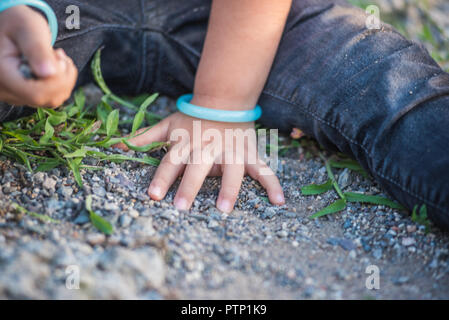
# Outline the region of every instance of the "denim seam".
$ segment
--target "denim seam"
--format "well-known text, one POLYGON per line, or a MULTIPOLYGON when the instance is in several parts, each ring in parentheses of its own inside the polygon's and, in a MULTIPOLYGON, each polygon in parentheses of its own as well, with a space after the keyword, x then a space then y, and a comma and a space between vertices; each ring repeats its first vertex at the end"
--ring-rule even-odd
POLYGON ((110 24, 105 24, 97 26, 96 26, 77 32, 72 33, 63 37, 63 36, 57 38, 57 41, 61 41, 73 38, 79 36, 81 36, 87 33, 103 29, 109 29, 107 28, 114 29, 115 29, 135 31, 139 30, 134 27, 124 25, 110 24))
MULTIPOLYGON (((403 191, 407 192, 412 196, 424 202, 426 202, 436 208, 444 212, 447 212, 443 208, 436 204, 434 202, 424 198, 416 193, 403 186, 403 185, 382 173, 377 172, 374 167, 372 170, 375 174, 388 181, 399 187, 403 191)), ((300 111, 309 115, 318 121, 334 129, 350 142, 360 147, 367 155, 371 157, 371 154, 367 150, 367 148, 355 141, 351 139, 338 128, 327 121, 321 118, 314 113, 308 110, 300 110, 300 111)), ((263 94, 266 94, 272 97, 280 100, 283 102, 296 106, 294 103, 270 91, 263 91, 263 94)))

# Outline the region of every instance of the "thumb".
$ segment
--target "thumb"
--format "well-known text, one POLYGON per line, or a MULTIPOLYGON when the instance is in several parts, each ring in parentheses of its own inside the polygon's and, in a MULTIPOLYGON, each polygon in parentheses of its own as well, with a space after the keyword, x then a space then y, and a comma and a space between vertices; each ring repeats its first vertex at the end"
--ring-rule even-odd
POLYGON ((58 70, 58 61, 54 51, 51 45, 51 37, 50 33, 36 33, 27 31, 29 32, 22 32, 20 36, 17 39, 17 44, 21 52, 28 61, 33 72, 39 78, 46 78, 55 75, 58 70))

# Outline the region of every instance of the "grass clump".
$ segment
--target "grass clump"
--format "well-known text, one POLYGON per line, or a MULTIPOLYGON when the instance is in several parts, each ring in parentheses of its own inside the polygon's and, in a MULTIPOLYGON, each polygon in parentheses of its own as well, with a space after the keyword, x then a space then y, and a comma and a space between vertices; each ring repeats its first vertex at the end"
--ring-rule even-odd
POLYGON ((66 166, 71 170, 78 185, 83 188, 83 181, 80 169, 102 169, 102 167, 83 164, 83 159, 90 157, 96 159, 99 163, 105 161, 119 162, 128 161, 134 161, 155 166, 159 165, 159 160, 147 155, 141 158, 118 154, 109 154, 99 150, 121 142, 125 143, 130 149, 141 152, 149 152, 167 145, 163 142, 137 147, 128 142, 129 138, 134 137, 145 120, 153 124, 161 119, 146 109, 156 100, 157 94, 149 95, 139 106, 115 96, 106 85, 100 70, 100 49, 92 61, 92 68, 95 79, 98 85, 103 91, 104 95, 100 103, 94 109, 86 107, 86 99, 82 89, 78 90, 74 95, 74 102, 55 110, 39 108, 33 115, 6 123, 0 124, 0 153, 10 159, 21 162, 31 171, 48 171, 59 166, 66 166), (120 119, 119 110, 112 107, 110 103, 111 100, 137 111, 132 124, 132 131, 130 137, 122 138, 118 126, 122 124, 120 119))
POLYGON ((305 186, 301 189, 302 195, 319 195, 334 189, 338 195, 339 199, 309 217, 311 219, 315 219, 327 215, 336 213, 346 209, 348 203, 353 202, 375 205, 382 205, 401 210, 405 210, 405 208, 400 204, 387 198, 381 196, 362 194, 364 193, 346 192, 342 191, 333 173, 332 168, 346 168, 367 177, 368 175, 356 161, 350 159, 346 159, 341 161, 330 160, 326 160, 324 156, 320 155, 324 162, 329 179, 324 184, 313 184, 305 186))

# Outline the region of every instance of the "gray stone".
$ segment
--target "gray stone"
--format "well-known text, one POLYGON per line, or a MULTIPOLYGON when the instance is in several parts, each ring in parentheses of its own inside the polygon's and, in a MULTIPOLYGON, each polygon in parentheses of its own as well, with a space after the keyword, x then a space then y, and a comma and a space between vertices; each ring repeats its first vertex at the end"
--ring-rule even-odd
POLYGON ((131 224, 132 220, 132 219, 129 215, 125 214, 122 214, 119 219, 119 222, 121 226, 122 227, 126 228, 127 227, 131 224))
POLYGON ((416 242, 416 240, 414 238, 410 237, 407 237, 403 238, 401 243, 402 245, 407 247, 415 244, 416 242))
POLYGON ((106 238, 104 234, 100 233, 91 233, 93 234, 88 234, 86 239, 88 243, 94 246, 95 245, 103 244, 105 242, 106 238))
POLYGON ((57 183, 57 181, 51 178, 47 177, 43 182, 42 186, 46 189, 50 191, 55 191, 55 187, 57 183))
POLYGON ((73 188, 69 186, 62 186, 59 190, 61 195, 65 197, 66 198, 68 198, 72 196, 73 192, 73 188))

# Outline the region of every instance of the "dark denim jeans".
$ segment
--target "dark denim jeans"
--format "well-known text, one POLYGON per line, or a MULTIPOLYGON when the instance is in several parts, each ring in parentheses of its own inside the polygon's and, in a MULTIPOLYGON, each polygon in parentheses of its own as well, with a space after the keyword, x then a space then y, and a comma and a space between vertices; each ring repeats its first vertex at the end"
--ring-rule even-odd
MULTIPOLYGON (((422 46, 407 40, 386 24, 379 30, 366 30, 364 12, 347 4, 342 0, 295 0, 288 21, 272 70, 260 100, 264 112, 261 121, 265 125, 287 131, 294 127, 300 128, 315 138, 326 148, 343 152, 355 157, 389 194, 409 208, 417 204, 426 204, 431 219, 438 225, 449 229, 449 75, 443 72, 422 46)), ((88 62, 99 47, 104 46, 102 65, 107 83, 118 93, 134 94, 153 91, 173 97, 192 91, 195 73, 206 32, 211 0, 109 0, 47 0, 54 9, 60 21, 58 43, 75 61, 80 71, 79 85, 91 80, 88 62), (72 4, 79 5, 81 13, 81 30, 65 30, 65 7, 72 4)), ((19 107, 9 117, 18 116, 19 107)))

